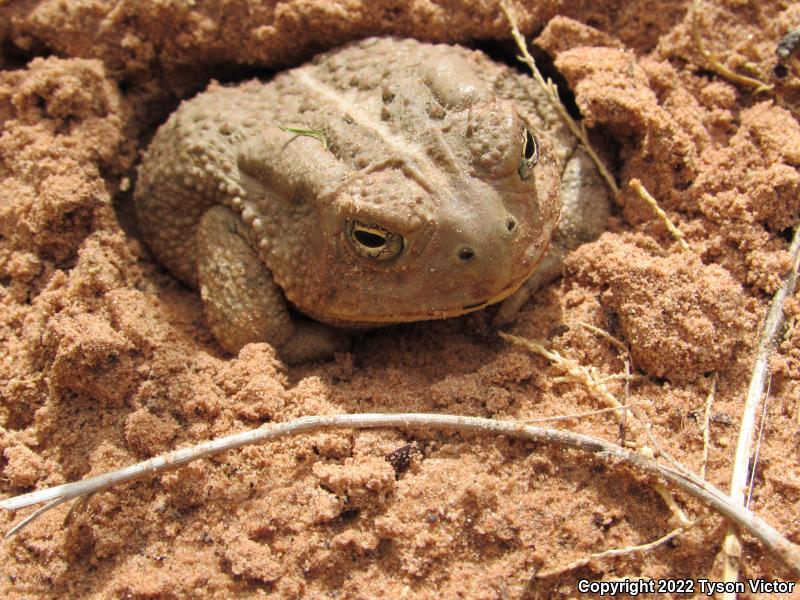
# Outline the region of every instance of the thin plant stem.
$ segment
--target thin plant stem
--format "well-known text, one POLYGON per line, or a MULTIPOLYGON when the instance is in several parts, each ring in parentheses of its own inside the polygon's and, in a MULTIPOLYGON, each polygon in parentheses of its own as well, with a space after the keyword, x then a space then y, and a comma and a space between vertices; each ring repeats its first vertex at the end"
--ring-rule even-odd
POLYGON ((734 72, 719 61, 716 56, 707 49, 701 32, 700 17, 700 0, 693 0, 691 11, 692 13, 692 27, 691 25, 693 39, 698 50, 705 60, 709 68, 722 77, 730 81, 747 87, 754 88, 754 93, 773 91, 774 86, 754 78, 734 72))
MULTIPOLYGON (((775 294, 765 317, 751 377, 743 408, 730 485, 730 497, 737 505, 744 506, 753 435, 758 408, 762 398, 769 370, 769 359, 780 337, 784 317, 783 306, 786 298, 792 295, 795 287, 800 261, 800 224, 795 229, 789 251, 792 258, 792 266, 782 286, 775 294)), ((738 581, 741 552, 741 540, 735 527, 729 526, 723 542, 723 577, 726 582, 738 581)))
POLYGON ((672 469, 641 453, 622 448, 608 441, 568 431, 542 428, 516 422, 466 416, 420 413, 378 414, 361 414, 302 417, 288 422, 271 424, 201 443, 192 447, 179 449, 121 469, 82 480, 36 491, 0 501, 0 509, 13 510, 48 501, 48 509, 62 502, 181 466, 198 459, 216 455, 229 450, 311 432, 342 429, 408 428, 441 429, 505 436, 572 448, 592 454, 611 463, 623 462, 644 473, 655 476, 677 487, 719 513, 755 537, 796 576, 800 577, 800 548, 788 540, 765 521, 742 506, 733 502, 729 496, 711 484, 672 469))
POLYGON ((519 29, 515 13, 510 6, 507 0, 500 0, 500 7, 507 19, 511 28, 511 34, 520 52, 517 58, 530 69, 533 77, 547 95, 559 115, 571 131, 578 139, 581 145, 595 164, 604 180, 616 199, 619 201, 620 195, 619 188, 613 176, 589 142, 587 131, 583 124, 579 125, 569 114, 561 100, 556 85, 550 80, 543 77, 527 47, 525 40, 519 29))

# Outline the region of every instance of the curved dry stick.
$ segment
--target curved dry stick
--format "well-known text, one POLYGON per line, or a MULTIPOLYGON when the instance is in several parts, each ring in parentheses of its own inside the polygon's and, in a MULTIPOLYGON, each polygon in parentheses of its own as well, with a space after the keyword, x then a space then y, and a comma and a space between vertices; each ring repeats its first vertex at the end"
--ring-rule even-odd
MULTIPOLYGON (((640 453, 631 451, 604 440, 568 431, 547 429, 514 422, 475 417, 421 413, 371 414, 363 414, 303 417, 289 422, 273 424, 202 443, 190 448, 183 448, 116 471, 34 492, 0 501, 0 509, 13 510, 43 502, 58 503, 102 490, 118 484, 177 467, 191 461, 243 446, 321 430, 353 428, 366 429, 395 427, 448 429, 507 436, 569 447, 588 452, 604 459, 620 460, 632 465, 647 473, 672 483, 729 519, 761 541, 766 549, 791 570, 794 575, 800 577, 800 547, 793 544, 762 519, 743 507, 737 505, 724 493, 710 484, 694 479, 664 466, 640 453)), ((8 535, 18 531, 16 526, 8 535)))

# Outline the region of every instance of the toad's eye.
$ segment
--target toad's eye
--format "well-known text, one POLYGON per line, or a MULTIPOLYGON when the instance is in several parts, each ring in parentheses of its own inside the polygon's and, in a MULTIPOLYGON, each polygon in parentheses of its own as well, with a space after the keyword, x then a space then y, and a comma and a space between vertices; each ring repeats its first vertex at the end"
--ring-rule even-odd
POLYGON ((396 257, 402 253, 405 248, 405 240, 401 235, 393 233, 377 225, 366 224, 355 220, 347 220, 345 230, 352 247, 360 254, 369 258, 381 261, 396 257))
POLYGON ((523 125, 522 130, 523 142, 519 165, 517 170, 519 175, 522 180, 526 180, 530 175, 539 158, 539 148, 537 140, 528 127, 523 125))

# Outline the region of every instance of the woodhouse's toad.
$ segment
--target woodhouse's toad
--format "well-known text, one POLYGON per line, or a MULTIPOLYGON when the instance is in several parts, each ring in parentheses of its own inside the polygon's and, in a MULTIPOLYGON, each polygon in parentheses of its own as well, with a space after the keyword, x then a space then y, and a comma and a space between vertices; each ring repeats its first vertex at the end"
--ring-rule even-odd
POLYGON ((539 265, 532 288, 557 272, 564 252, 601 233, 608 213, 606 192, 593 166, 533 80, 474 51, 452 46, 423 44, 417 41, 373 38, 318 56, 312 63, 280 74, 268 83, 252 81, 232 87, 216 85, 181 106, 156 133, 140 167, 135 199, 142 234, 160 261, 184 282, 200 289, 212 332, 226 350, 236 352, 247 342, 268 341, 289 361, 330 355, 345 339, 335 329, 290 315, 288 304, 323 323, 349 328, 457 316, 507 298, 521 287, 539 265), (565 209, 548 258, 542 261, 558 222, 563 199, 565 209))

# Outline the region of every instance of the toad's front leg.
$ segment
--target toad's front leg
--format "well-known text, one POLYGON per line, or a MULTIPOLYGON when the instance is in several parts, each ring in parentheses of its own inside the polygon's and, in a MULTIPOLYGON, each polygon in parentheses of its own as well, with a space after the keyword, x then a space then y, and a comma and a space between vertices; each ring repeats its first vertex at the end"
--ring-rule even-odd
POLYGON ((246 343, 267 342, 274 346, 282 358, 289 363, 330 357, 337 351, 345 350, 348 344, 346 335, 320 323, 302 321, 292 318, 282 291, 276 284, 270 272, 253 250, 247 238, 244 224, 239 216, 227 207, 221 205, 210 208, 201 219, 196 235, 197 270, 199 286, 208 322, 214 336, 227 351, 237 353, 246 343))

